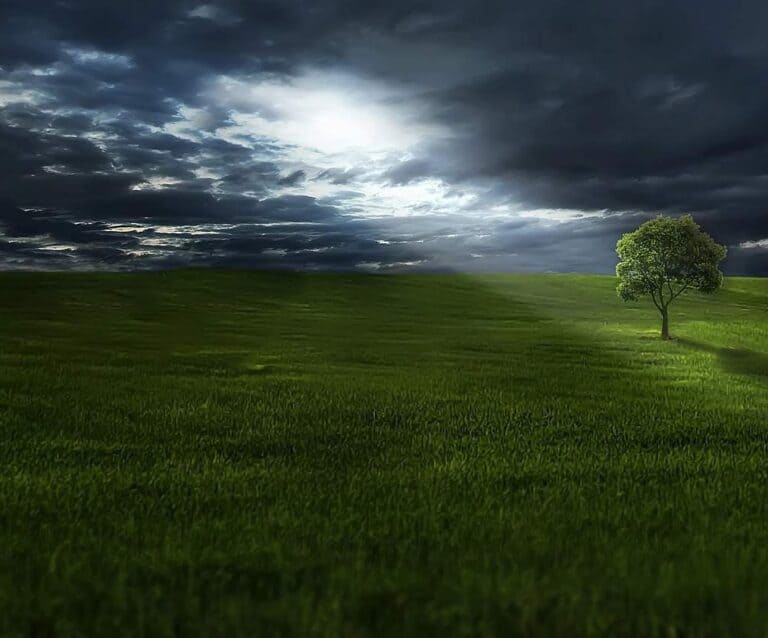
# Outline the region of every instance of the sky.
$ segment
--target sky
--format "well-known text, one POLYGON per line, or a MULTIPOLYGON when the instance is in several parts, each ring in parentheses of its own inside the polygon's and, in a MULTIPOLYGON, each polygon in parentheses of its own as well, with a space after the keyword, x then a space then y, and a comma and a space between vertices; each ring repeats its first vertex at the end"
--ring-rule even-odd
POLYGON ((510 271, 613 272, 617 237, 655 215, 689 213, 729 251, 726 273, 768 275, 768 4, 761 0, 645 0, 391 1, 205 1, 1 0, 0 5, 0 269, 128 270, 202 266, 379 272, 404 271, 510 271))

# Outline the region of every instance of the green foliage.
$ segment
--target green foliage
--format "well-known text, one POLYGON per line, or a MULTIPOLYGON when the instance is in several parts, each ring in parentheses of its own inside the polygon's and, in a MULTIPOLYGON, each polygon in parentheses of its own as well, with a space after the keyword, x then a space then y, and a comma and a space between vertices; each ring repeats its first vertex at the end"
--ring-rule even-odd
POLYGON ((181 271, 137 274, 0 274, 0 467, 0 636, 448 636, 764 636, 768 627, 768 428, 766 301, 768 280, 729 278, 718 301, 695 292, 678 300, 679 341, 665 345, 653 338, 652 317, 612 295, 612 276, 364 276, 181 271))
POLYGON ((689 214, 678 218, 660 216, 641 225, 637 230, 623 235, 617 244, 617 252, 620 260, 615 271, 619 280, 617 290, 621 298, 626 301, 633 301, 648 294, 660 311, 686 290, 693 289, 709 294, 721 287, 723 277, 718 265, 726 257, 726 249, 704 233, 689 214))

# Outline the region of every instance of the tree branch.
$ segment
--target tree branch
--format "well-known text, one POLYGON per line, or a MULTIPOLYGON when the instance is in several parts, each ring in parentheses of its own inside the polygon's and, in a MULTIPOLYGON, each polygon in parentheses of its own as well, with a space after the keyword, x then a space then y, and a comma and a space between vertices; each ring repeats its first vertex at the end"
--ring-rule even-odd
POLYGON ((690 287, 690 283, 686 283, 673 295, 672 299, 678 298, 677 297, 690 287))
POLYGON ((650 289, 650 294, 652 298, 654 304, 660 312, 663 312, 662 307, 657 301, 656 296, 653 290, 654 289, 650 289))

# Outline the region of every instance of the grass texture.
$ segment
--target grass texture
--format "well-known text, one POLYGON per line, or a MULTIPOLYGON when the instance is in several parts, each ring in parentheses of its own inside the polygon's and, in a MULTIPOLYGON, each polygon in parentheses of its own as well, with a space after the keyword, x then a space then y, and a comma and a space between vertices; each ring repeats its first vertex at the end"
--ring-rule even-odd
POLYGON ((672 342, 658 339, 659 317, 650 303, 627 305, 617 299, 611 277, 568 275, 340 275, 179 270, 161 273, 109 274, 0 273, 0 635, 7 636, 612 636, 766 636, 768 628, 768 280, 731 278, 716 296, 687 295, 671 307, 672 342))

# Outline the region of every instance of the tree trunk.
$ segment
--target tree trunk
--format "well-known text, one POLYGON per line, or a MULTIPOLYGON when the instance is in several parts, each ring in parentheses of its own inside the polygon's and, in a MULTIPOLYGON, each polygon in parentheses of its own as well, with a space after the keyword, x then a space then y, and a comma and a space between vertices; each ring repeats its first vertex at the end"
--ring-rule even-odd
POLYGON ((669 328, 669 319, 668 310, 665 306, 661 311, 662 317, 661 338, 665 340, 670 339, 669 328))

